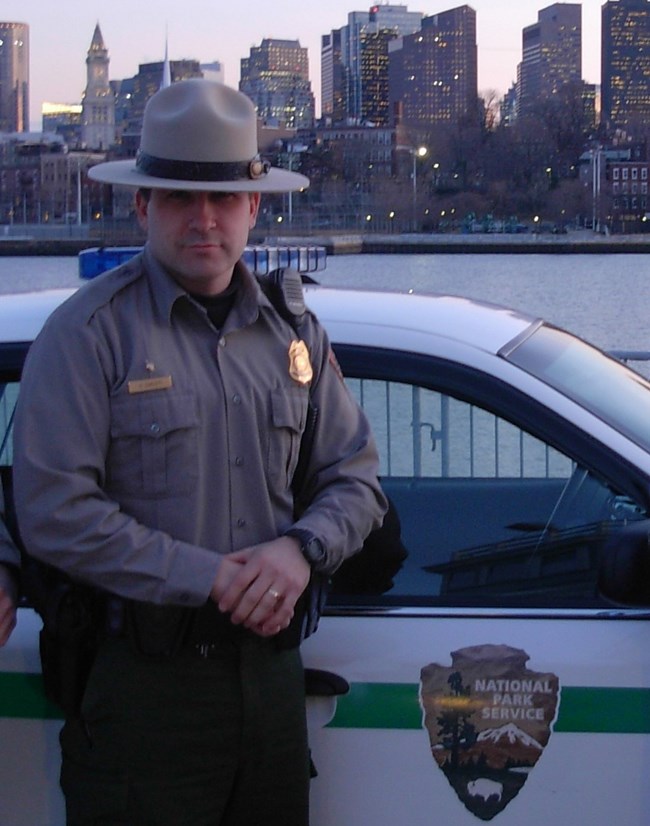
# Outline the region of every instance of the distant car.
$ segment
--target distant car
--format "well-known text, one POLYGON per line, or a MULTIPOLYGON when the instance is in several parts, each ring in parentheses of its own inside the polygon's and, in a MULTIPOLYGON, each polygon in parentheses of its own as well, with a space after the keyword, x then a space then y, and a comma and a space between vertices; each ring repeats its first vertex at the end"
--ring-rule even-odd
POLYGON ((522 223, 506 223, 505 228, 505 232, 508 233, 521 234, 529 232, 529 227, 522 223))
MULTIPOLYGON (((313 826, 471 824, 492 819, 505 826, 560 824, 647 826, 650 807, 650 596, 650 384, 638 374, 569 333, 516 311, 453 297, 347 291, 312 286, 306 290, 307 301, 326 326, 349 388, 370 416, 381 457, 381 481, 392 505, 384 525, 333 578, 328 606, 317 633, 304 643, 312 758, 318 774, 312 781, 313 826)), ((65 822, 58 785, 58 713, 41 696, 38 653, 39 619, 23 607, 13 639, 0 653, 0 770, 3 822, 15 826, 65 822)), ((0 459, 4 480, 10 482, 12 418, 24 355, 49 312, 68 294, 64 291, 0 297, 0 459)))

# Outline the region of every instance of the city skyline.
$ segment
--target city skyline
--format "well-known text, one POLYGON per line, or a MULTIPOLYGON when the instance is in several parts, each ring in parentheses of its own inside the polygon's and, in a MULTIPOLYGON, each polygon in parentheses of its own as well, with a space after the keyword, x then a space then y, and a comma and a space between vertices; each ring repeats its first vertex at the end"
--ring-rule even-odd
MULTIPOLYGON (((139 64, 162 60, 167 39, 170 59, 196 58, 202 62, 220 61, 224 64, 226 83, 238 86, 241 60, 265 38, 297 40, 308 50, 310 79, 320 112, 320 48, 322 35, 345 25, 350 11, 367 11, 372 4, 350 0, 334 0, 316 7, 293 0, 275 0, 269 15, 269 4, 256 0, 238 0, 236 20, 231 12, 224 21, 214 9, 214 0, 186 0, 181 6, 173 0, 149 0, 136 4, 122 0, 113 0, 110 6, 85 0, 64 0, 44 7, 41 0, 4 0, 2 20, 27 23, 30 28, 30 124, 39 130, 42 102, 78 103, 86 83, 85 60, 95 26, 99 21, 109 55, 111 79, 129 78, 137 72, 139 64)), ((516 78, 516 67, 521 58, 522 29, 537 20, 538 11, 552 3, 522 0, 515 4, 504 0, 477 0, 468 3, 477 13, 478 65, 479 92, 494 88, 503 95, 516 78)), ((583 51, 583 76, 587 82, 600 83, 600 38, 601 0, 583 0, 582 5, 583 51)), ((429 16, 464 4, 437 0, 415 0, 400 4, 429 16)))

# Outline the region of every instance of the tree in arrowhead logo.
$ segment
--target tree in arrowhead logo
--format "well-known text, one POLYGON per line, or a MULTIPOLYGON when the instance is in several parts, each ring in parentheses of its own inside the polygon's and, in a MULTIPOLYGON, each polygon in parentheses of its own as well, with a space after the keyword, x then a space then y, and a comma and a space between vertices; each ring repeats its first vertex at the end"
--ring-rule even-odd
POLYGON ((451 653, 452 667, 435 664, 426 665, 421 671, 420 699, 434 759, 467 809, 482 820, 487 821, 499 814, 520 791, 548 742, 557 713, 559 694, 559 679, 555 674, 532 672, 525 666, 530 657, 525 651, 507 646, 486 644, 462 649, 451 653))

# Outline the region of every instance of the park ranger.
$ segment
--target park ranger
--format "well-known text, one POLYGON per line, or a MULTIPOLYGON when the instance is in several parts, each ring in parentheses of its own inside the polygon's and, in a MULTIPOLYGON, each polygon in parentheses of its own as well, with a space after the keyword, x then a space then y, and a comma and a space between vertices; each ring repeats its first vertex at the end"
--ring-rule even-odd
POLYGON ((162 89, 147 103, 138 158, 101 164, 89 173, 98 181, 135 188, 135 211, 148 239, 142 254, 84 286, 49 319, 27 358, 16 417, 14 474, 19 525, 28 553, 106 595, 107 620, 78 709, 71 708, 62 732, 62 780, 69 824, 167 824, 175 826, 307 826, 309 758, 307 754, 301 657, 288 630, 312 576, 327 577, 381 522, 386 503, 377 482, 377 455, 366 419, 344 386, 323 329, 308 311, 298 329, 278 311, 240 260, 258 213, 261 193, 294 191, 309 184, 302 175, 270 167, 258 154, 255 111, 247 97, 221 84, 193 78, 162 89), (308 421, 313 432, 299 492, 293 483, 308 421))

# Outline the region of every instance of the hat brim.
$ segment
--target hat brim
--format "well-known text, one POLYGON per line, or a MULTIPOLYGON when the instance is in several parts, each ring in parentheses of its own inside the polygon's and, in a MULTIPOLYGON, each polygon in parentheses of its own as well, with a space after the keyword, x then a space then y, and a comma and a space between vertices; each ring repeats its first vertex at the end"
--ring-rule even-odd
POLYGON ((309 187, 309 179, 301 174, 271 166, 267 174, 257 179, 242 179, 234 181, 201 181, 160 178, 144 174, 137 170, 134 160, 112 161, 99 164, 88 169, 88 177, 99 182, 132 188, 145 188, 227 192, 256 192, 283 193, 301 190, 309 187))

